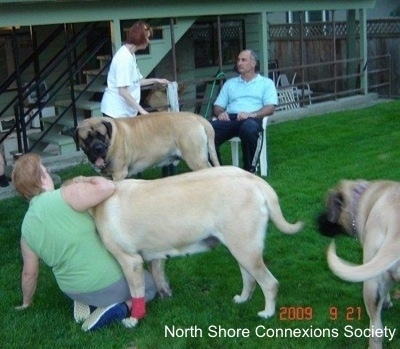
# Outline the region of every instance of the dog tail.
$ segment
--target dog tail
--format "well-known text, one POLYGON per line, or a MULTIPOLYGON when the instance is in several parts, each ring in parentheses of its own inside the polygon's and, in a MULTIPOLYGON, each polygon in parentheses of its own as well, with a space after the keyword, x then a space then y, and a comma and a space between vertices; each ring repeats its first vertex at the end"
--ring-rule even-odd
POLYGON ((389 269, 400 260, 399 250, 400 250, 400 241, 392 241, 389 243, 383 244, 375 256, 371 260, 364 264, 358 265, 353 264, 346 261, 337 256, 335 243, 333 240, 328 249, 327 256, 328 264, 333 273, 344 280, 354 282, 361 282, 377 276, 383 272, 389 269))
POLYGON ((214 167, 220 166, 220 165, 215 147, 215 133, 214 129, 209 121, 203 117, 201 117, 201 121, 206 133, 207 137, 207 143, 209 155, 211 162, 214 167))
POLYGON ((298 221, 294 224, 287 222, 282 212, 279 202, 278 196, 272 187, 267 183, 263 180, 259 179, 259 177, 255 177, 262 181, 261 185, 268 208, 270 212, 270 217, 272 222, 273 222, 277 229, 286 234, 294 234, 300 231, 304 226, 304 222, 298 221))

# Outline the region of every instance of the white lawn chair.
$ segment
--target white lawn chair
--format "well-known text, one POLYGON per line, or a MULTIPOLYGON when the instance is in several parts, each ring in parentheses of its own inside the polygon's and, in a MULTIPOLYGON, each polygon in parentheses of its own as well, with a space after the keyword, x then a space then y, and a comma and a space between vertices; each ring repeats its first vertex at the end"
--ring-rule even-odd
POLYGON ((306 83, 302 84, 296 84, 295 82, 297 75, 297 73, 295 73, 292 79, 292 82, 289 82, 289 80, 286 74, 280 74, 277 80, 276 85, 277 89, 286 91, 286 92, 292 90, 295 98, 298 101, 309 98, 308 99, 308 101, 311 106, 311 96, 313 92, 311 90, 309 84, 306 83))
MULTIPOLYGON (((263 129, 264 130, 263 134, 263 138, 262 147, 260 155, 259 164, 257 167, 260 171, 261 176, 267 176, 268 163, 267 158, 267 133, 268 117, 264 117, 262 121, 263 129)), ((232 162, 233 165, 239 167, 239 145, 241 141, 239 137, 235 137, 230 140, 231 144, 231 148, 232 162)))

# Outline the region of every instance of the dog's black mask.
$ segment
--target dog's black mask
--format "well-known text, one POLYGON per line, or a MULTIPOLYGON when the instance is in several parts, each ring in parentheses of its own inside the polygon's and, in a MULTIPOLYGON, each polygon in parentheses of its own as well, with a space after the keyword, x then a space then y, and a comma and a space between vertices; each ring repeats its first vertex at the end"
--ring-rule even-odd
POLYGON ((344 232, 341 226, 335 222, 330 222, 332 221, 328 220, 328 216, 326 213, 322 213, 324 214, 320 214, 317 218, 317 221, 318 229, 321 235, 327 236, 330 237, 334 237, 338 235, 343 234, 344 232))

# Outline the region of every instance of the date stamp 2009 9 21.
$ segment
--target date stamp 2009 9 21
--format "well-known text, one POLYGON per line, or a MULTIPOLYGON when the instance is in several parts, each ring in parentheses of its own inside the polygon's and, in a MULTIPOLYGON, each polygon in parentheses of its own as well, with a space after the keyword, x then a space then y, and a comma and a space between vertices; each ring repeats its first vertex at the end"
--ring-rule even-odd
MULTIPOLYGON (((279 319, 282 321, 309 321, 314 319, 314 309, 310 306, 284 306, 279 308, 279 319)), ((334 306, 331 306, 327 311, 326 315, 329 316, 329 319, 334 321, 339 319, 348 321, 361 320, 362 314, 362 308, 359 306, 348 306, 345 310, 341 310, 334 306)))

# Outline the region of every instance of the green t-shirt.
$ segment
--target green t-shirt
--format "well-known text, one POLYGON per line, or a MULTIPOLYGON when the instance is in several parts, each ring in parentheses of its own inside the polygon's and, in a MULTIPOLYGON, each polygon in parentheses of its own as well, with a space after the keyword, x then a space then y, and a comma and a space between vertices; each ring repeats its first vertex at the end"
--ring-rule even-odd
POLYGON ((40 194, 32 199, 22 224, 22 235, 28 246, 52 269, 61 291, 69 293, 84 293, 100 290, 112 284, 123 277, 123 272, 115 258, 108 252, 102 243, 96 231, 94 222, 89 213, 76 211, 65 202, 60 189, 40 194))

